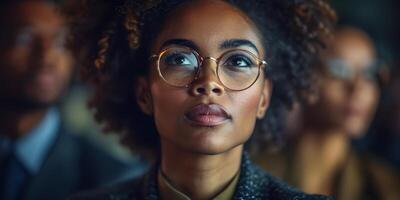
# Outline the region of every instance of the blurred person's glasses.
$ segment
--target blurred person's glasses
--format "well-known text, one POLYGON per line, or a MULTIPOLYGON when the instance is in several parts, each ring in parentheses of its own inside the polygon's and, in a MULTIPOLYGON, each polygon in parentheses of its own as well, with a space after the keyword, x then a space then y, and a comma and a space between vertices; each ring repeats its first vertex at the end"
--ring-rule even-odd
MULTIPOLYGON (((24 48, 33 47, 37 41, 38 38, 43 36, 42 30, 36 30, 35 28, 29 27, 23 27, 16 29, 12 30, 8 33, 8 37, 12 36, 13 40, 12 38, 10 45, 14 47, 20 48, 24 48)), ((57 49, 63 50, 65 47, 67 32, 65 29, 57 30, 52 30, 48 29, 50 30, 44 30, 45 34, 47 34, 46 37, 50 37, 51 41, 51 46, 57 49)))
POLYGON ((359 75, 365 80, 373 81, 377 81, 381 78, 382 74, 381 75, 382 71, 384 64, 384 63, 377 60, 372 62, 369 66, 367 66, 361 71, 356 70, 348 65, 346 62, 340 59, 331 59, 327 61, 327 71, 329 75, 337 79, 343 80, 347 81, 354 80, 355 77, 359 75))
POLYGON ((157 55, 150 56, 151 59, 157 59, 157 69, 160 77, 168 84, 175 87, 188 87, 194 81, 199 78, 201 66, 204 61, 208 59, 217 63, 216 74, 221 84, 226 88, 233 91, 240 91, 245 90, 252 86, 257 80, 261 73, 261 69, 266 66, 267 62, 258 58, 257 56, 250 52, 245 50, 231 50, 224 53, 218 58, 210 57, 203 57, 198 53, 192 49, 184 47, 172 47, 164 50, 157 55))

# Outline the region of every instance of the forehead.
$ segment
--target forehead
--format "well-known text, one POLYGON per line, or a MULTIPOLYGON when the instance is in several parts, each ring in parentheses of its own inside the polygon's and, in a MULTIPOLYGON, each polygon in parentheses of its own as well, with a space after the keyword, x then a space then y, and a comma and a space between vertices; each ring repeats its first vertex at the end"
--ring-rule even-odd
POLYGON ((5 18, 10 17, 10 19, 7 23, 12 26, 22 26, 39 27, 49 29, 57 28, 62 27, 63 21, 55 6, 49 3, 38 1, 26 1, 11 6, 7 11, 2 17, 5 18))
POLYGON ((369 66, 373 62, 375 61, 375 50, 372 41, 364 34, 360 32, 352 30, 343 30, 335 35, 335 39, 333 45, 333 50, 332 52, 333 56, 337 57, 341 59, 347 63, 351 67, 358 69, 362 69, 369 66))
POLYGON ((214 0, 204 0, 200 1, 191 1, 180 6, 173 11, 167 18, 160 34, 156 41, 158 44, 166 40, 173 38, 181 38, 191 40, 198 45, 200 49, 210 49, 210 47, 215 47, 225 40, 232 39, 244 39, 249 40, 255 44, 262 52, 261 38, 257 28, 253 23, 243 12, 231 5, 222 1, 214 0))

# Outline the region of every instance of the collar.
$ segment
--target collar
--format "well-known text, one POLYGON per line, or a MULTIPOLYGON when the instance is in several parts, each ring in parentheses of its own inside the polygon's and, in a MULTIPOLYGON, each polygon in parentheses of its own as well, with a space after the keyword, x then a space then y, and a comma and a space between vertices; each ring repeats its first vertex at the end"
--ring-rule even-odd
MULTIPOLYGON (((247 199, 251 200, 260 199, 264 199, 264 194, 259 192, 265 189, 269 182, 269 178, 265 175, 263 171, 253 165, 249 159, 249 156, 247 152, 244 152, 242 156, 241 163, 240 172, 237 176, 237 183, 233 189, 234 190, 232 199, 247 199)), ((160 164, 158 162, 143 178, 141 181, 141 193, 143 199, 148 200, 156 200, 160 199, 160 193, 158 184, 158 176, 159 168, 160 164)))
MULTIPOLYGON (((186 200, 192 200, 188 196, 181 192, 173 186, 173 185, 161 170, 158 170, 158 180, 160 196, 164 199, 186 200)), ((225 187, 226 188, 211 200, 229 200, 233 197, 238 180, 239 175, 237 173, 232 180, 231 179, 230 183, 225 187)))
MULTIPOLYGON (((284 199, 309 200, 333 200, 333 198, 319 195, 308 195, 296 189, 289 186, 280 180, 270 175, 257 166, 251 163, 246 152, 245 152, 242 157, 240 172, 233 196, 231 199, 236 200, 261 200, 284 199)), ((76 199, 116 199, 125 200, 132 199, 155 200, 160 200, 162 196, 160 197, 158 175, 160 167, 159 161, 149 172, 139 179, 133 180, 132 181, 109 189, 104 191, 100 190, 92 193, 85 198, 85 196, 76 199)))
MULTIPOLYGON (((32 175, 37 174, 44 161, 51 146, 55 141, 60 123, 60 117, 58 109, 54 108, 50 108, 47 112, 42 120, 32 129, 24 136, 15 141, 15 154, 18 159, 23 165, 32 175)), ((2 147, 2 151, 8 147, 11 147, 13 142, 8 138, 0 138, 0 143, 2 147)))

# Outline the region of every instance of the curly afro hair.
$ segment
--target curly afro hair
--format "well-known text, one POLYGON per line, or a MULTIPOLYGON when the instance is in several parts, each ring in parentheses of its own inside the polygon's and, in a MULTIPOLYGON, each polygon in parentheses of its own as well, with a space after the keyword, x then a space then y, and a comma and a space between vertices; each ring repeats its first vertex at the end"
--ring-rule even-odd
MULTIPOLYGON (((106 132, 114 132, 122 136, 122 142, 136 150, 159 150, 159 137, 152 118, 142 113, 135 101, 135 83, 138 77, 146 75, 148 63, 148 49, 149 45, 159 32, 166 15, 185 0, 85 0, 77 4, 72 4, 66 7, 65 12, 71 28, 71 40, 69 44, 81 65, 81 74, 83 79, 93 84, 95 90, 88 106, 95 109, 95 117, 97 121, 103 124, 106 132)), ((290 108, 295 101, 301 101, 310 89, 312 63, 318 58, 319 49, 324 47, 323 43, 324 39, 331 34, 336 20, 336 15, 326 0, 225 0, 230 4, 240 9, 251 18, 263 35, 264 45, 269 47, 266 60, 271 64, 265 74, 273 82, 273 91, 270 106, 264 119, 257 121, 255 133, 249 143, 251 147, 256 147, 271 141, 272 136, 278 136, 283 122, 283 111, 290 108)))

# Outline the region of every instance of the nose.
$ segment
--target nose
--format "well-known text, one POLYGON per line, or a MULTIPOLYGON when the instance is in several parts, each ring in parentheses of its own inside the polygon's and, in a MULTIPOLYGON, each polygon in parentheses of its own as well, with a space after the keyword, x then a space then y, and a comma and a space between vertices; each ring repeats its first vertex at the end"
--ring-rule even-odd
POLYGON ((219 81, 216 72, 216 62, 212 59, 205 59, 200 69, 199 75, 198 75, 196 80, 191 84, 190 91, 194 96, 199 96, 203 95, 210 96, 214 95, 218 96, 222 95, 225 91, 224 87, 223 86, 219 81))
POLYGON ((48 36, 44 36, 40 34, 36 34, 38 35, 35 35, 33 49, 34 49, 36 53, 42 53, 46 50, 51 48, 52 44, 50 43, 52 42, 48 36))
POLYGON ((359 88, 363 80, 362 79, 361 75, 360 74, 356 74, 354 78, 348 81, 347 86, 347 90, 350 92, 352 92, 359 88))
POLYGON ((41 38, 38 38, 33 49, 33 58, 37 65, 38 64, 40 66, 45 65, 49 65, 54 62, 52 51, 53 51, 53 44, 51 39, 45 38, 39 37, 41 38))

